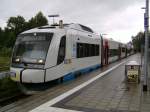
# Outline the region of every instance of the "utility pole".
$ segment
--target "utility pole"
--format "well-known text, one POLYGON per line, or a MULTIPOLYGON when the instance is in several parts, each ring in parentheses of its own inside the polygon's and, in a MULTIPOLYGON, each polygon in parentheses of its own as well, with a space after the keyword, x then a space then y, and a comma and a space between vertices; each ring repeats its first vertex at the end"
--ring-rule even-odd
POLYGON ((148 46, 149 42, 149 38, 148 40, 149 36, 149 0, 146 0, 146 4, 144 16, 144 20, 145 34, 145 45, 144 60, 144 78, 143 91, 147 91, 148 87, 147 89, 148 79, 148 54, 149 44, 148 46))

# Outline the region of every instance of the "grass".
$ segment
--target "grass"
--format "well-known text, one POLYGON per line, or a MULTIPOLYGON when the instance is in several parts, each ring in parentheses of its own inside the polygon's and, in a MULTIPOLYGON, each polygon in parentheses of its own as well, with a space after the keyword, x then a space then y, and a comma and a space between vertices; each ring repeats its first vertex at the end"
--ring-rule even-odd
POLYGON ((10 57, 0 57, 0 72, 4 71, 8 71, 9 69, 10 61, 10 57))
POLYGON ((9 78, 2 78, 4 79, 0 79, 0 100, 5 99, 5 98, 13 96, 19 93, 20 91, 17 85, 18 84, 14 82, 9 78))
MULTIPOLYGON (((20 93, 20 91, 18 87, 16 82, 13 82, 9 77, 5 77, 7 78, 0 79, 0 101, 4 99, 15 95, 19 93, 20 93)), ((9 70, 10 61, 10 57, 0 57, 0 72, 7 71, 9 70)))

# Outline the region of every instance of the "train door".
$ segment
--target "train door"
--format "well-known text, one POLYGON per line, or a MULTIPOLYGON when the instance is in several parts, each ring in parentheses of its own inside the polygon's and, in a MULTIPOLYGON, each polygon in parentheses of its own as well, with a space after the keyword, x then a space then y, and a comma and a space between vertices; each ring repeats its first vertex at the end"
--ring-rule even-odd
POLYGON ((118 53, 119 51, 118 56, 119 61, 121 58, 121 45, 119 43, 118 53))
POLYGON ((104 53, 103 55, 104 51, 103 38, 101 36, 101 64, 103 67, 104 63, 104 53))
POLYGON ((66 44, 66 36, 63 36, 61 39, 59 48, 57 61, 57 65, 61 64, 64 60, 65 58, 66 44))
POLYGON ((128 51, 126 46, 125 49, 125 57, 127 57, 128 51))

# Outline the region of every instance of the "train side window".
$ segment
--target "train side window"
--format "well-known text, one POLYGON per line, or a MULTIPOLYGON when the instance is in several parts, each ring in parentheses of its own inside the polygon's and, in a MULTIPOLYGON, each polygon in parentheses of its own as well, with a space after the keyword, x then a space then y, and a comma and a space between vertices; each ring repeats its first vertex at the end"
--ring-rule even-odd
POLYGON ((92 56, 95 56, 96 52, 95 51, 95 45, 93 44, 92 46, 93 52, 92 56))
POLYGON ((86 44, 82 43, 82 57, 86 57, 85 52, 85 45, 86 44))
POLYGON ((92 44, 89 44, 89 50, 90 54, 89 52, 89 57, 91 57, 93 53, 93 49, 92 44))
POLYGON ((61 39, 59 49, 57 63, 57 65, 63 62, 65 57, 65 53, 66 43, 66 36, 63 36, 61 39))
POLYGON ((96 56, 100 55, 99 54, 99 45, 96 45, 96 56))
POLYGON ((87 44, 87 48, 88 52, 87 53, 87 57, 90 57, 90 44, 87 44))
POLYGON ((123 46, 122 51, 123 52, 125 52, 125 48, 123 46))
POLYGON ((77 43, 77 58, 90 57, 94 56, 98 56, 99 54, 99 45, 92 44, 82 43, 77 43))
POLYGON ((110 57, 117 56, 118 56, 118 49, 110 49, 109 51, 109 55, 110 57))
POLYGON ((93 43, 92 45, 91 43, 91 56, 94 56, 94 51, 95 53, 94 47, 93 43))
POLYGON ((77 58, 82 58, 83 56, 83 44, 81 43, 77 43, 77 58))
POLYGON ((80 56, 81 58, 84 57, 84 44, 80 43, 80 56))
POLYGON ((80 51, 79 53, 80 49, 80 46, 78 42, 77 45, 77 58, 81 57, 80 56, 80 51))
POLYGON ((89 46, 88 44, 85 44, 84 48, 85 46, 85 57, 88 57, 89 55, 88 45, 89 46))

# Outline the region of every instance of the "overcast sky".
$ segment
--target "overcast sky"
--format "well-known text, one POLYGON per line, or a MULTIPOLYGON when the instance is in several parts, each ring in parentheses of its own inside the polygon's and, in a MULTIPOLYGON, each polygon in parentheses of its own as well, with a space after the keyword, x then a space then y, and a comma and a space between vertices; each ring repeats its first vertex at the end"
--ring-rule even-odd
MULTIPOLYGON (((63 19, 65 23, 79 23, 90 27, 99 34, 103 33, 107 34, 106 37, 123 42, 127 42, 131 40, 131 35, 136 35, 139 31, 143 31, 143 16, 144 10, 141 9, 141 7, 145 6, 145 0, 0 0, 0 27, 4 27, 6 24, 6 22, 10 16, 15 16, 20 15, 24 17, 28 20, 38 12, 42 11, 46 17, 50 14, 58 14, 61 16, 55 20, 62 19, 63 19)), ((51 21, 53 20, 49 19, 49 23, 53 22, 51 21)))

